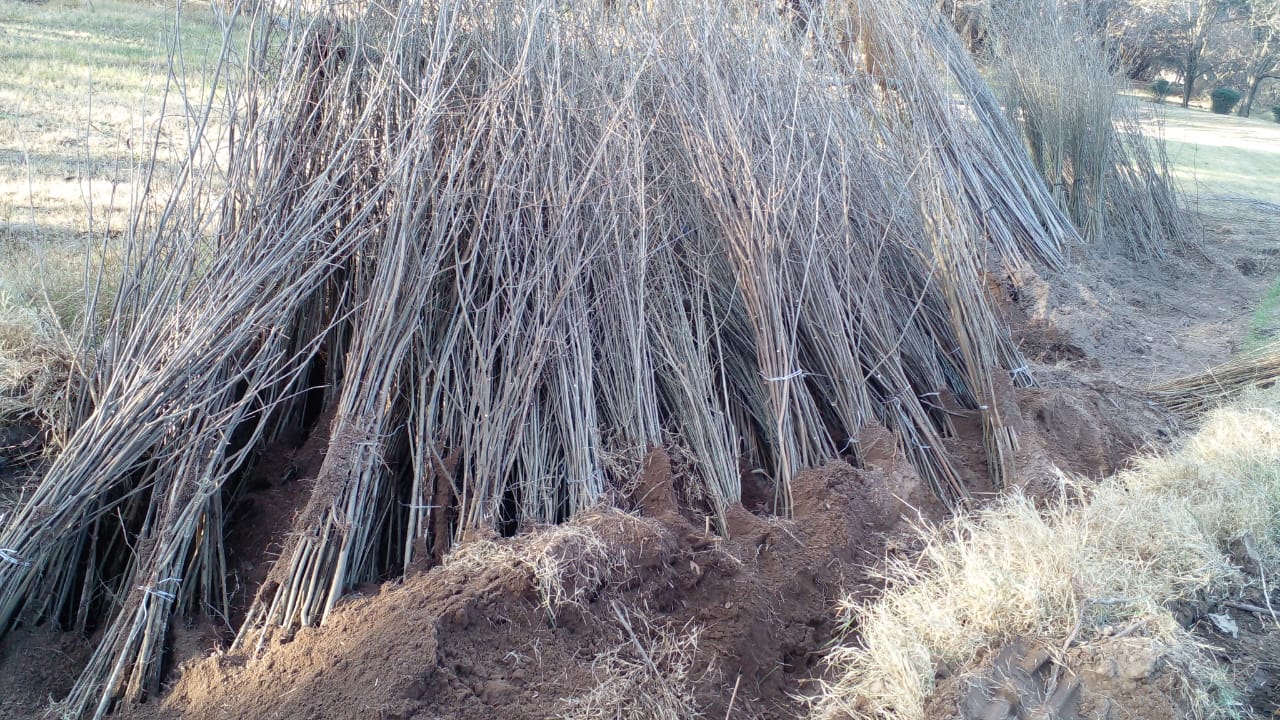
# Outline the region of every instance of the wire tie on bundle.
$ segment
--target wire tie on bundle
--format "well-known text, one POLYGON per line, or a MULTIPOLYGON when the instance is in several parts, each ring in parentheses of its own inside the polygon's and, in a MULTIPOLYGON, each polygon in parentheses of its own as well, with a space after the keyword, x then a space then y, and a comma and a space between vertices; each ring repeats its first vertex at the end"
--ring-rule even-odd
POLYGON ((0 548, 0 560, 22 567, 26 567, 31 565, 30 561, 25 560, 12 549, 0 548))
POLYGON ((786 375, 777 377, 764 376, 762 372, 761 374, 765 382, 781 382, 797 378, 806 375, 805 371, 798 369, 786 375))
POLYGON ((176 577, 170 577, 158 581, 152 586, 140 585, 137 589, 143 591, 145 595, 158 597, 173 602, 176 598, 176 593, 157 589, 157 587, 169 582, 180 583, 182 578, 176 577))

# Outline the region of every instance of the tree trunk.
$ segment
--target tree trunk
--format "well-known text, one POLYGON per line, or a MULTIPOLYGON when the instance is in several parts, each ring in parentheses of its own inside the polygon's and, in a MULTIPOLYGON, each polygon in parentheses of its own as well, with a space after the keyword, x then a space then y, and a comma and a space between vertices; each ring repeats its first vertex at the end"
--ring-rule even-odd
POLYGON ((1253 103, 1260 88, 1261 83, 1269 79, 1280 79, 1280 75, 1275 74, 1274 69, 1270 72, 1259 73, 1255 76, 1251 76, 1250 81, 1249 90, 1245 107, 1241 113, 1243 117, 1248 117, 1253 103))
POLYGON ((1182 108, 1188 108, 1193 94, 1195 82, 1199 73, 1199 59, 1205 49, 1210 29, 1225 4, 1224 0, 1200 0, 1196 3, 1194 20, 1191 26, 1189 39, 1184 62, 1184 82, 1182 108))
POLYGON ((1250 115, 1252 106, 1254 102, 1261 83, 1265 77, 1258 75, 1250 75, 1248 79, 1249 88, 1244 102, 1239 111, 1239 116, 1247 119, 1250 115))
POLYGON ((1194 52, 1189 52, 1185 60, 1185 65, 1183 71, 1183 95, 1181 105, 1182 108, 1188 108, 1191 99, 1193 95, 1193 90, 1198 68, 1198 53, 1194 52))

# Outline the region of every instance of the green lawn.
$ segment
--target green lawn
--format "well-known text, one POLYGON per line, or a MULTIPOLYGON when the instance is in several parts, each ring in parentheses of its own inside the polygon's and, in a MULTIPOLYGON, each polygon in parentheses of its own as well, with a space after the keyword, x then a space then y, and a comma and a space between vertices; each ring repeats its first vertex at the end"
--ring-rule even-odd
MULTIPOLYGON (((97 0, 93 3, 55 0, 42 4, 0 0, 0 246, 23 240, 65 240, 83 237, 89 226, 89 205, 101 224, 109 206, 126 209, 130 190, 130 171, 139 161, 161 118, 170 47, 175 37, 176 6, 172 2, 156 3, 97 0)), ((183 4, 181 50, 193 82, 200 82, 201 69, 216 59, 222 36, 207 5, 183 4)), ((172 106, 165 114, 164 130, 171 131, 172 106)))
MULTIPOLYGON (((1140 108, 1149 126, 1160 124, 1165 137, 1172 171, 1193 204, 1208 214, 1228 219, 1235 213, 1247 212, 1256 220, 1250 223, 1253 232, 1268 232, 1267 242, 1280 242, 1280 187, 1280 123, 1275 123, 1268 108, 1257 107, 1251 118, 1214 114, 1202 108, 1183 109, 1175 103, 1160 105, 1142 101, 1140 108), (1271 222, 1255 222, 1259 218, 1265 218, 1271 222)), ((1252 317, 1249 333, 1243 340, 1243 349, 1251 350, 1273 341, 1280 326, 1280 281, 1279 277, 1261 300, 1252 317)))
POLYGON ((1252 350, 1268 345, 1277 341, 1277 332, 1280 332, 1280 279, 1277 279, 1263 298, 1251 321, 1250 333, 1245 344, 1245 349, 1252 350))
POLYGON ((1169 155, 1176 175, 1190 194, 1202 196, 1239 195, 1280 204, 1280 124, 1272 122, 1269 109, 1261 108, 1247 119, 1231 115, 1216 115, 1201 109, 1183 109, 1175 104, 1165 104, 1157 112, 1163 119, 1169 155))

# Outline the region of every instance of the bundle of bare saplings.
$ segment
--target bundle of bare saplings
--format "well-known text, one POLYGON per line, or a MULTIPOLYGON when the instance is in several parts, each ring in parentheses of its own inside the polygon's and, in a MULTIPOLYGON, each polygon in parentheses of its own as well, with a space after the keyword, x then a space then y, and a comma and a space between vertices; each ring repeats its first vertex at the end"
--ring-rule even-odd
POLYGON ((795 473, 836 456, 858 464, 862 429, 883 425, 938 495, 955 503, 968 493, 943 445, 957 413, 981 419, 992 478, 1007 478, 1017 438, 1001 417, 1000 388, 1033 381, 984 289, 988 274, 1061 265, 1064 245, 1081 240, 954 31, 941 15, 909 0, 828 5, 797 13, 745 2, 436 0, 353 11, 273 14, 267 5, 229 25, 216 88, 198 118, 189 170, 163 203, 140 203, 115 296, 90 295, 108 322, 86 332, 67 400, 66 441, 0 532, 0 627, 49 623, 95 636, 96 650, 63 709, 94 718, 159 691, 172 622, 203 615, 225 626, 238 645, 255 644, 277 631, 321 623, 347 590, 437 562, 452 543, 471 531, 512 533, 621 498, 649 447, 664 446, 687 467, 686 499, 724 533, 725 510, 740 501, 744 474, 766 481, 773 511, 786 515, 795 473), (309 437, 326 438, 327 451, 280 556, 248 607, 232 607, 226 529, 255 466, 309 437), (218 161, 198 163, 212 141, 218 161))

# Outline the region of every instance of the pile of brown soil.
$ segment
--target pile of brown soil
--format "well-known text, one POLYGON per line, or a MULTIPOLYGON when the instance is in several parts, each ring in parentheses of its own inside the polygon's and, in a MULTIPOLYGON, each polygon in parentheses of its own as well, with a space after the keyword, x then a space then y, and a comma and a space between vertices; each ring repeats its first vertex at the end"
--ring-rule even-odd
MULTIPOLYGON (((650 663, 647 633, 697 639, 680 676, 664 668, 656 677, 687 684, 693 707, 711 717, 794 718, 827 644, 838 632, 834 604, 846 588, 870 586, 865 568, 878 563, 904 514, 940 512, 905 462, 863 472, 838 462, 803 474, 793 486, 794 520, 760 517, 738 508, 731 514, 731 538, 722 538, 677 506, 668 459, 659 451, 651 454, 634 514, 608 509, 586 513, 565 526, 544 529, 513 538, 473 541, 438 568, 377 589, 340 607, 324 627, 269 641, 263 652, 221 652, 186 664, 166 697, 128 713, 131 717, 212 719, 251 718, 544 718, 570 714, 621 665, 650 663), (547 569, 552 569, 562 585, 548 608, 547 569)), ((656 686, 632 688, 637 693, 658 693, 656 686)))
POLYGON ((73 633, 57 632, 47 628, 19 628, 8 633, 0 643, 0 718, 25 719, 40 717, 42 713, 52 702, 62 698, 69 692, 92 651, 90 644, 73 633))

